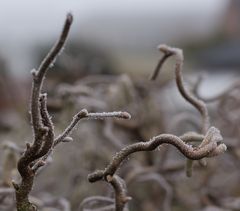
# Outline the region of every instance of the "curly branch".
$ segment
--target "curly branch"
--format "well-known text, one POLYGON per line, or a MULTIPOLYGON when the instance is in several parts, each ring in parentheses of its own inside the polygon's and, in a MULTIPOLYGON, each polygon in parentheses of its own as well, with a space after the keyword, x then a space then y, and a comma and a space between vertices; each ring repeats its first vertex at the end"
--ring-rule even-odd
POLYGON ((88 175, 89 182, 95 182, 105 178, 109 175, 114 175, 117 170, 122 162, 124 160, 130 155, 136 152, 143 151, 150 151, 154 150, 159 146, 163 144, 170 144, 174 146, 186 157, 192 160, 197 160, 201 159, 205 157, 209 157, 218 155, 222 153, 226 150, 226 144, 218 144, 218 142, 222 141, 222 137, 219 130, 213 127, 211 127, 208 131, 203 141, 205 144, 201 147, 193 147, 190 145, 186 144, 183 140, 176 136, 169 134, 162 134, 153 138, 147 142, 141 142, 135 143, 124 148, 115 155, 109 165, 103 170, 98 170, 88 175))
POLYGON ((73 139, 69 136, 74 128, 81 119, 100 119, 116 117, 117 118, 128 119, 132 116, 126 112, 112 112, 94 113, 90 113, 85 109, 82 110, 74 116, 73 121, 67 127, 62 134, 55 138, 53 123, 47 109, 47 94, 41 94, 44 79, 48 69, 52 66, 56 58, 61 51, 63 47, 69 32, 73 19, 72 14, 67 14, 66 20, 61 34, 59 39, 44 59, 37 70, 32 70, 33 80, 31 95, 31 120, 33 131, 34 139, 32 144, 28 143, 26 145, 26 149, 18 161, 17 167, 22 179, 19 185, 13 182, 16 194, 17 210, 20 211, 33 211, 37 209, 35 205, 29 201, 29 194, 32 189, 35 176, 39 169, 46 164, 47 159, 52 152, 55 146, 61 142, 68 142, 73 139))
MULTIPOLYGON (((176 57, 175 71, 176 79, 176 83, 179 90, 179 91, 184 98, 186 100, 191 104, 199 111, 202 116, 202 123, 203 121, 202 128, 202 133, 205 134, 209 127, 210 126, 209 119, 208 111, 205 103, 197 98, 185 87, 182 74, 182 69, 184 58, 182 50, 177 48, 170 47, 166 45, 159 45, 158 49, 162 52, 164 53, 163 59, 164 57, 162 64, 169 57, 175 55, 176 57)), ((152 80, 155 80, 159 72, 162 65, 158 65, 153 74, 156 77, 151 77, 152 80)))
MULTIPOLYGON (((170 47, 166 45, 159 45, 158 48, 160 51, 164 53, 164 55, 162 58, 162 64, 157 66, 153 74, 156 77, 151 77, 152 80, 156 79, 162 65, 167 58, 174 55, 176 56, 175 70, 176 80, 176 84, 178 88, 179 92, 180 92, 184 99, 194 106, 200 113, 202 117, 202 134, 206 134, 207 131, 210 126, 208 111, 205 103, 201 100, 196 97, 185 87, 183 78, 182 73, 182 68, 184 60, 184 58, 183 53, 181 49, 177 48, 170 47)), ((188 160, 187 163, 187 175, 191 175, 191 172, 190 174, 192 168, 193 162, 188 160)))
POLYGON ((126 204, 130 199, 131 201, 131 197, 127 196, 126 186, 124 180, 119 177, 120 176, 115 175, 111 176, 112 175, 107 175, 106 180, 107 182, 111 184, 115 192, 115 211, 123 211, 126 204))

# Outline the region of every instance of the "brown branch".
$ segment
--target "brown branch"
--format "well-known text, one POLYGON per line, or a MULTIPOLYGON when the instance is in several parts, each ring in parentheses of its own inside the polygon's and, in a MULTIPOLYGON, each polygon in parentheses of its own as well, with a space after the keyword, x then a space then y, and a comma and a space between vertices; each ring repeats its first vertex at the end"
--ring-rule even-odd
POLYGON ((90 113, 85 109, 82 110, 74 116, 72 122, 66 128, 63 133, 58 136, 54 141, 54 147, 61 142, 68 136, 69 136, 78 122, 83 119, 100 119, 111 118, 130 119, 131 117, 131 115, 129 113, 120 111, 110 112, 94 113, 90 113))
POLYGON ((35 175, 35 170, 33 167, 36 163, 35 167, 40 165, 40 163, 36 164, 37 160, 48 153, 49 149, 51 149, 53 143, 54 137, 53 125, 50 117, 47 111, 46 100, 46 94, 43 95, 41 94, 43 82, 47 71, 52 64, 54 63, 57 56, 60 52, 65 42, 73 20, 72 14, 67 14, 65 23, 61 34, 59 39, 39 66, 38 70, 34 70, 31 72, 33 76, 33 81, 31 95, 31 113, 30 111, 32 127, 33 127, 34 140, 32 145, 28 143, 25 151, 21 157, 18 162, 18 170, 22 178, 20 185, 13 183, 16 191, 16 195, 17 211, 29 211, 36 210, 36 206, 29 202, 28 196, 32 188, 35 175))
MULTIPOLYGON (((52 48, 45 58, 43 60, 38 69, 39 70, 34 70, 31 72, 33 76, 33 84, 31 98, 31 118, 34 134, 36 137, 42 125, 41 122, 41 117, 39 107, 39 100, 45 75, 50 66, 51 65, 55 62, 56 58, 61 51, 63 47, 67 37, 73 20, 73 17, 71 13, 67 14, 67 15, 63 29, 58 41, 56 43, 52 48)), ((35 142, 37 142, 36 138, 35 137, 35 142)))
POLYGON ((120 176, 115 175, 113 176, 109 175, 106 177, 106 181, 111 184, 114 190, 115 194, 115 211, 123 211, 126 204, 130 199, 131 201, 131 197, 127 196, 126 186, 124 180, 119 177, 120 176))
MULTIPOLYGON (((158 49, 165 54, 163 55, 167 55, 167 58, 174 55, 176 56, 175 72, 176 78, 176 83, 179 91, 184 98, 186 100, 196 108, 200 113, 202 117, 202 133, 205 134, 208 129, 210 125, 209 121, 209 117, 207 108, 204 102, 198 99, 185 87, 182 74, 182 69, 184 58, 182 50, 177 48, 173 48, 166 45, 159 45, 158 49)), ((152 77, 153 80, 156 79, 157 75, 159 72, 162 65, 160 67, 159 64, 154 72, 154 75, 156 75, 154 78, 152 77)), ((165 58, 165 60, 163 62, 167 60, 165 58)))
POLYGON ((26 149, 18 161, 17 167, 22 179, 20 184, 13 183, 16 193, 17 211, 31 211, 36 210, 36 206, 29 201, 29 194, 32 190, 34 179, 37 171, 46 164, 47 159, 52 152, 55 146, 61 142, 68 142, 73 139, 69 136, 78 122, 82 119, 100 119, 116 117, 117 118, 128 119, 132 116, 126 112, 112 112, 94 113, 90 113, 85 109, 82 110, 74 116, 73 120, 63 133, 56 138, 54 132, 54 127, 47 109, 47 95, 41 93, 44 79, 48 69, 53 65, 57 56, 61 51, 63 47, 70 29, 73 19, 72 14, 67 14, 66 20, 61 34, 59 39, 42 62, 37 70, 32 71, 33 78, 33 82, 31 96, 31 121, 33 129, 34 140, 32 144, 28 143, 26 145, 26 149))
MULTIPOLYGON (((166 58, 167 58, 174 55, 176 58, 175 68, 176 82, 179 92, 180 92, 184 99, 194 106, 200 113, 202 117, 202 134, 206 134, 207 131, 210 126, 208 111, 205 103, 201 100, 196 97, 185 87, 182 74, 182 68, 184 60, 184 58, 182 50, 177 48, 170 47, 166 45, 161 45, 157 48, 162 52, 163 52, 166 58)), ((152 77, 153 81, 157 76, 163 63, 163 62, 167 60, 165 58, 162 62, 162 64, 157 66, 154 72, 155 77, 152 77)), ((188 175, 192 175, 189 172, 191 171, 193 163, 192 161, 188 161, 187 164, 187 169, 188 175)))
POLYGON ((153 73, 150 77, 150 80, 156 80, 157 76, 158 76, 159 72, 161 69, 164 63, 169 57, 173 55, 171 52, 165 52, 163 56, 159 61, 153 73))
MULTIPOLYGON (((123 211, 128 201, 131 200, 131 197, 127 196, 127 193, 125 181, 121 178, 119 176, 115 175, 112 176, 108 175, 105 179, 105 181, 111 185, 115 193, 115 211, 123 211)), ((98 196, 92 196, 94 197, 89 197, 82 202, 80 206, 80 209, 83 210, 83 207, 88 203, 95 200, 104 202, 111 203, 111 205, 114 201, 111 198, 98 196)), ((101 208, 96 209, 99 210, 104 210, 108 208, 109 208, 109 206, 105 206, 101 208)), ((112 209, 112 204, 111 207, 112 209)))
POLYGON ((119 167, 123 160, 124 160, 130 155, 136 152, 143 151, 150 151, 154 150, 159 146, 163 144, 170 144, 174 146, 186 157, 192 160, 197 160, 201 159, 205 157, 210 157, 213 155, 215 156, 222 153, 226 150, 226 146, 223 144, 218 145, 218 142, 222 140, 222 137, 218 129, 211 127, 208 131, 203 141, 205 144, 201 147, 193 147, 187 144, 182 140, 178 137, 170 134, 162 134, 153 138, 147 142, 141 142, 135 143, 124 148, 115 155, 110 163, 105 170, 100 170, 96 171, 88 176, 89 182, 95 182, 100 180, 106 178, 107 175, 114 175, 116 171, 119 167))

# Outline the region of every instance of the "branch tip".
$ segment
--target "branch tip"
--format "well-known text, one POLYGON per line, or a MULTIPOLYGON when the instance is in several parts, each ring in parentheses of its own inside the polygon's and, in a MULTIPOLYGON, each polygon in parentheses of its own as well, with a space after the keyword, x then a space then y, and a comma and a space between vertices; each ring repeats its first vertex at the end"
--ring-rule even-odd
POLYGON ((82 109, 77 115, 78 118, 82 118, 87 117, 88 113, 89 112, 85 109, 82 109))
POLYGON ((67 17, 66 20, 68 24, 72 24, 73 20, 73 16, 72 13, 68 12, 70 13, 67 13, 67 17))
POLYGON ((131 115, 127 112, 121 112, 121 118, 126 119, 131 119, 131 115))

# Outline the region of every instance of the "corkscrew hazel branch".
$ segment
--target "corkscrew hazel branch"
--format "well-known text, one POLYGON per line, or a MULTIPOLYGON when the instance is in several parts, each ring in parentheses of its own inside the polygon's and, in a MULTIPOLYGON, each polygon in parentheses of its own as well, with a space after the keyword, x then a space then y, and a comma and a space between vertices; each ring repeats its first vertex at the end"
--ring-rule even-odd
MULTIPOLYGON (((159 72, 162 65, 166 60, 169 57, 174 55, 176 58, 175 68, 176 84, 178 88, 179 92, 180 92, 184 99, 194 106, 200 113, 202 117, 202 134, 206 134, 207 131, 210 126, 208 111, 205 103, 201 100, 196 97, 185 87, 182 74, 182 68, 184 60, 184 58, 182 50, 178 48, 169 47, 169 46, 162 44, 164 45, 159 45, 158 49, 165 55, 162 58, 162 64, 157 66, 151 78, 151 80, 155 80, 159 72)), ((193 161, 188 160, 187 163, 187 176, 191 176, 192 172, 193 161)), ((199 145, 204 144, 203 142, 199 145)))
MULTIPOLYGON (((176 83, 179 91, 184 98, 186 100, 191 104, 199 111, 201 115, 203 120, 201 121, 203 122, 202 127, 202 133, 205 134, 209 127, 210 126, 209 119, 208 111, 205 103, 197 98, 185 87, 182 74, 182 68, 184 60, 184 58, 182 50, 177 48, 170 47, 166 45, 162 44, 164 45, 159 45, 158 49, 163 53, 168 56, 167 58, 171 56, 176 56, 175 71, 176 79, 176 83)), ((156 77, 151 77, 152 80, 156 79, 157 76, 162 66, 158 67, 158 65, 153 75, 156 75, 156 77)), ((163 60, 166 61, 166 60, 167 59, 163 60)))
POLYGON ((85 109, 82 110, 74 116, 73 120, 63 133, 56 138, 54 132, 54 126, 47 109, 47 94, 42 94, 42 87, 47 70, 51 67, 59 53, 61 52, 69 32, 73 19, 72 15, 69 13, 67 15, 63 29, 59 39, 44 59, 37 70, 31 71, 33 77, 33 81, 31 94, 30 113, 34 139, 32 144, 28 143, 26 144, 26 148, 19 160, 17 166, 19 172, 21 176, 21 180, 20 184, 13 182, 13 185, 15 189, 16 195, 17 211, 31 211, 36 210, 36 206, 29 201, 29 194, 32 189, 35 176, 38 170, 45 165, 48 158, 58 143, 63 142, 68 142, 73 139, 69 136, 76 125, 82 118, 91 119, 100 119, 116 117, 117 118, 128 119, 132 116, 126 112, 112 112, 94 113, 90 113, 85 109))
POLYGON ((112 175, 107 175, 106 180, 107 182, 111 184, 114 190, 115 194, 115 211, 123 211, 125 206, 128 201, 132 199, 131 197, 127 196, 126 184, 125 184, 124 180, 119 177, 120 176, 115 175, 111 176, 112 175))
POLYGON ((201 159, 205 157, 209 157, 218 155, 222 153, 226 150, 226 145, 222 144, 219 145, 219 142, 223 140, 219 130, 215 127, 211 127, 208 131, 203 141, 205 145, 201 147, 193 147, 190 145, 186 144, 183 140, 176 136, 169 134, 162 134, 153 138, 147 142, 140 142, 129 145, 124 148, 115 155, 109 165, 103 170, 98 170, 88 175, 89 182, 95 182, 104 179, 109 175, 113 176, 121 164, 123 160, 124 160, 130 155, 136 152, 143 151, 150 151, 154 150, 159 146, 163 144, 170 144, 174 146, 186 157, 192 160, 197 160, 201 159))

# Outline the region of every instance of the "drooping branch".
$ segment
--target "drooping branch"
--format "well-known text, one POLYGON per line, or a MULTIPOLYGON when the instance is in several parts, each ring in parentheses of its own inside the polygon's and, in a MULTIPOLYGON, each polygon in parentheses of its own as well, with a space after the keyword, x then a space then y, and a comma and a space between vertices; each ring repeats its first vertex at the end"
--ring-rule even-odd
MULTIPOLYGON (((175 72, 176 78, 176 83, 179 91, 184 98, 186 100, 196 108, 200 113, 202 117, 202 132, 204 135, 210 126, 208 111, 205 103, 197 98, 185 87, 182 74, 182 68, 184 60, 184 58, 182 50, 177 48, 170 47, 166 45, 159 45, 158 49, 163 53, 164 53, 164 57, 162 58, 165 58, 162 63, 164 63, 164 61, 171 56, 176 56, 175 72)), ((157 67, 155 70, 153 75, 156 77, 151 77, 152 80, 155 80, 159 72, 162 65, 157 65, 157 67)))

